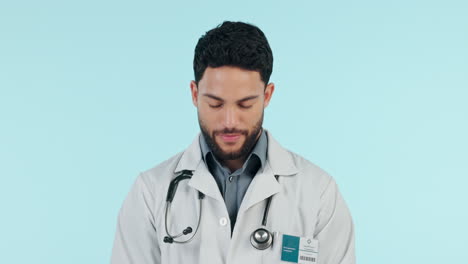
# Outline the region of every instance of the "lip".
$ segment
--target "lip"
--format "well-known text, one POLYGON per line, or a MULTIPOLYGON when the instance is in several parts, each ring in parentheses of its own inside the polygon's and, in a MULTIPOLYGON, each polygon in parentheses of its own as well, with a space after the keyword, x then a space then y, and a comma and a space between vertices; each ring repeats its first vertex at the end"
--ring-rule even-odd
POLYGON ((219 135, 224 142, 234 142, 238 141, 241 136, 241 134, 221 134, 219 135))

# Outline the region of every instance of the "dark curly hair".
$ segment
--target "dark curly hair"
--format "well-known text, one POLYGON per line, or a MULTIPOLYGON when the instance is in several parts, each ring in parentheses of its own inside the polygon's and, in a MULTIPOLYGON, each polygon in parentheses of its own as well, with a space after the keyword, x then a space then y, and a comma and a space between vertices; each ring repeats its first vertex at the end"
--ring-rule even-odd
POLYGON ((197 85, 202 78, 206 68, 208 67, 235 66, 244 69, 258 71, 263 82, 267 85, 273 68, 273 58, 272 51, 264 34, 259 28, 251 24, 240 22, 223 21, 223 23, 205 33, 198 41, 195 50, 193 65, 195 77, 195 81, 197 85))

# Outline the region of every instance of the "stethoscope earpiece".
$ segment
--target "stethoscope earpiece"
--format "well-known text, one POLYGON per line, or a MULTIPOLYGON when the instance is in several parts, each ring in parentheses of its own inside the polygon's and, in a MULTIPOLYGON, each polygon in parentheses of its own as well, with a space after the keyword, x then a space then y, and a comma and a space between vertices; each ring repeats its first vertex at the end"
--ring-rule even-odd
POLYGON ((253 232, 250 238, 250 241, 253 247, 260 250, 264 250, 268 248, 272 245, 273 241, 273 237, 272 235, 269 231, 264 228, 259 228, 253 232))
POLYGON ((169 237, 170 236, 165 236, 163 242, 167 243, 171 243, 169 244, 173 243, 173 238, 169 237))
POLYGON ((183 230, 183 234, 186 235, 192 232, 192 228, 190 226, 188 227, 187 228, 183 230))

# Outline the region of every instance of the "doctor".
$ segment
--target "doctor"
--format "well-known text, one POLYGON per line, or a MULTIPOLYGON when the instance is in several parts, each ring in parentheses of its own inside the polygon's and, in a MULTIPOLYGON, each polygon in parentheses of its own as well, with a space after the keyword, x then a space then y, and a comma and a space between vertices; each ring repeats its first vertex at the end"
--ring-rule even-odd
POLYGON ((197 109, 201 132, 187 149, 139 175, 120 209, 111 260, 112 264, 145 264, 168 263, 172 264, 271 263, 348 264, 355 263, 354 230, 350 214, 333 178, 320 168, 298 155, 283 148, 262 125, 264 110, 270 103, 275 87, 269 80, 272 71, 273 61, 272 51, 263 32, 255 26, 240 22, 225 22, 201 36, 195 49, 194 67, 195 79, 190 85, 193 104, 197 109))

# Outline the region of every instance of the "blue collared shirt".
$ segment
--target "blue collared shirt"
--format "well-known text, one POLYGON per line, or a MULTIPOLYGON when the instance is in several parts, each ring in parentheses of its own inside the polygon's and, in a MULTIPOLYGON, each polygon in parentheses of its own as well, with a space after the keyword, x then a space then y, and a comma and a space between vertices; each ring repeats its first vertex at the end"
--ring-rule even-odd
POLYGON ((236 221, 237 214, 244 196, 253 178, 256 174, 265 164, 267 157, 267 137, 264 129, 257 141, 255 146, 244 163, 242 167, 231 173, 231 171, 220 163, 213 154, 202 135, 200 135, 200 145, 203 159, 210 172, 214 176, 224 200, 229 214, 231 225, 231 233, 233 229, 236 221))

